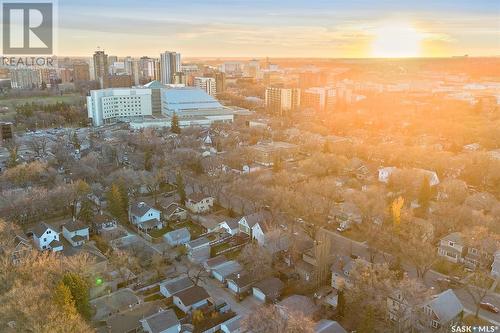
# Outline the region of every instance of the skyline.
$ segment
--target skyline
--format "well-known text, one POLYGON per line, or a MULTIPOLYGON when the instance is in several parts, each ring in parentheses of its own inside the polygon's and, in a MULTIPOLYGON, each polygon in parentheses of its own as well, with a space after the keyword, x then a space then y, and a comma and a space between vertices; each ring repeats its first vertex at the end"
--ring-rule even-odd
POLYGON ((186 3, 150 1, 147 6, 130 1, 109 1, 104 4, 94 1, 69 0, 59 4, 59 44, 57 54, 69 56, 90 56, 99 45, 111 55, 156 56, 166 50, 177 50, 185 57, 218 57, 342 58, 401 57, 443 57, 467 55, 474 56, 500 56, 500 5, 492 1, 460 2, 441 1, 437 4, 427 0, 412 4, 403 4, 393 1, 378 3, 370 1, 358 1, 349 3, 318 1, 311 3, 300 1, 266 3, 262 1, 253 2, 251 7, 240 1, 214 1, 209 4, 199 1, 186 3))

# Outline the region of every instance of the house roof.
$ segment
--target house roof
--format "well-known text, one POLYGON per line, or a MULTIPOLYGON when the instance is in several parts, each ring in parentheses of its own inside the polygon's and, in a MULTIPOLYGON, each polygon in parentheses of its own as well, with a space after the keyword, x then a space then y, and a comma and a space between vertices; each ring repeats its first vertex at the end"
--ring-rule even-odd
POLYGON ((147 229, 150 228, 152 228, 162 223, 158 220, 154 218, 144 221, 139 223, 140 226, 147 229))
POLYGON ((316 323, 314 330, 314 333, 347 333, 347 332, 338 322, 330 320, 324 319, 323 319, 316 323))
POLYGON ((227 262, 227 257, 226 259, 225 255, 218 255, 218 256, 211 258, 207 259, 204 264, 204 267, 211 269, 215 268, 221 265, 226 262, 227 262))
POLYGON ((66 229, 71 232, 74 232, 79 230, 88 229, 89 227, 81 222, 79 221, 72 221, 70 222, 69 222, 63 226, 66 229))
POLYGON ((206 195, 200 192, 197 192, 193 193, 188 196, 188 200, 190 200, 196 203, 201 201, 202 200, 206 198, 210 198, 211 197, 210 195, 206 195))
POLYGON ((153 207, 150 207, 147 203, 143 202, 136 202, 138 203, 133 203, 130 208, 131 213, 136 216, 143 216, 153 207))
POLYGON ((239 220, 240 222, 241 218, 226 218, 221 224, 225 222, 229 227, 231 230, 238 229, 239 227, 239 220))
POLYGON ((271 215, 269 212, 265 211, 259 211, 243 217, 240 221, 244 218, 246 221, 249 227, 251 228, 258 223, 271 220, 271 215))
POLYGON ((158 312, 148 317, 141 320, 146 322, 151 330, 151 333, 160 333, 174 326, 179 325, 179 321, 174 311, 170 309, 169 310, 158 312))
POLYGON ((49 243, 50 247, 52 248, 56 248, 64 245, 59 241, 57 240, 53 240, 53 241, 49 243))
POLYGON ((187 246, 191 248, 196 248, 202 246, 209 245, 210 241, 207 237, 203 236, 203 237, 198 238, 187 243, 187 246))
POLYGON ((185 209, 181 207, 180 206, 180 205, 176 203, 172 203, 167 207, 166 207, 164 211, 165 211, 165 215, 169 216, 174 213, 177 209, 181 209, 181 210, 185 211, 185 209))
POLYGON ((455 294, 452 289, 449 289, 435 296, 436 297, 427 304, 430 306, 438 318, 441 324, 447 323, 461 312, 464 310, 463 306, 460 301, 455 294))
POLYGON ((307 296, 299 295, 291 295, 278 303, 277 305, 282 308, 287 312, 296 312, 301 313, 305 316, 312 316, 318 309, 313 300, 307 296))
POLYGON ((219 274, 224 278, 234 273, 238 272, 242 270, 242 266, 236 261, 232 260, 224 263, 213 269, 213 270, 219 274))
POLYGON ((256 288, 263 292, 266 296, 266 297, 269 296, 273 298, 277 298, 281 292, 284 287, 284 286, 283 282, 279 279, 274 277, 270 277, 270 278, 265 279, 255 284, 254 288, 256 288))
POLYGON ((44 222, 39 222, 33 229, 33 234, 38 238, 39 238, 45 233, 47 229, 51 229, 52 231, 56 231, 56 228, 55 228, 44 222))
POLYGON ((179 277, 174 279, 162 282, 160 285, 164 288, 172 295, 187 289, 193 286, 193 282, 187 277, 179 277))
POLYGON ((455 233, 451 233, 441 239, 444 241, 453 241, 451 242, 462 244, 463 242, 462 234, 459 232, 453 232, 455 233))
POLYGON ((210 297, 208 293, 207 293, 205 289, 199 286, 193 286, 176 294, 175 297, 179 298, 181 301, 185 306, 189 306, 201 301, 209 298, 210 297))
POLYGON ((85 240, 86 240, 86 238, 80 235, 76 235, 72 237, 71 236, 71 240, 74 242, 79 242, 85 240))
POLYGON ((221 326, 223 325, 227 328, 229 332, 239 332, 240 327, 241 329, 242 321, 242 317, 238 315, 228 320, 221 324, 221 326))
POLYGON ((106 325, 110 333, 120 333, 133 331, 134 329, 138 329, 141 325, 140 320, 150 315, 155 313, 161 309, 161 300, 156 302, 148 302, 142 303, 134 307, 127 311, 121 312, 106 319, 106 325))
POLYGON ((173 240, 188 239, 191 237, 189 230, 185 227, 183 228, 174 230, 165 234, 164 237, 167 237, 173 240))
POLYGON ((253 284, 255 280, 253 276, 253 275, 250 274, 246 272, 236 272, 227 276, 226 280, 234 282, 239 288, 241 288, 249 286, 253 284))

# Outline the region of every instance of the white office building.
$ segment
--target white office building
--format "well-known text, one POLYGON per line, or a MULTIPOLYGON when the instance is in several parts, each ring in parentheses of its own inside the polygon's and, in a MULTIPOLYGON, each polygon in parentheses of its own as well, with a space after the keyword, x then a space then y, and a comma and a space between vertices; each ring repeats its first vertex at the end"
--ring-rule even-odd
POLYGON ((141 88, 109 88, 111 89, 92 90, 87 98, 88 117, 91 118, 94 126, 98 126, 119 121, 124 121, 139 120, 146 116, 152 116, 152 106, 151 89, 141 88))
POLYGON ((216 87, 216 82, 215 78, 205 77, 195 77, 194 80, 194 87, 204 90, 208 95, 215 97, 217 92, 216 87))

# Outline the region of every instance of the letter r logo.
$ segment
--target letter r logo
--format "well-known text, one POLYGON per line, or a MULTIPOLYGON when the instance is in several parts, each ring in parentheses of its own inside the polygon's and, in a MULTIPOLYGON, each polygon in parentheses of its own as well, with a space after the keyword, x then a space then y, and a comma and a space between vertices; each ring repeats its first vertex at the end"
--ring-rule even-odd
POLYGON ((37 3, 17 3, 12 2, 8 3, 3 3, 3 50, 4 54, 53 54, 53 5, 51 2, 37 3))

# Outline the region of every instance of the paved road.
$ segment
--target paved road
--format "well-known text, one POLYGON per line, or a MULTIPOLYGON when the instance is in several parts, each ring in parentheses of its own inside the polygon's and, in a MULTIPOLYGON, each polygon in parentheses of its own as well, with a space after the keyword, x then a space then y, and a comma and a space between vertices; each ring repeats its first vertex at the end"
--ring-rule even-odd
POLYGON ((209 294, 214 300, 219 299, 224 299, 234 312, 243 316, 243 317, 247 315, 254 309, 258 306, 262 304, 258 301, 252 296, 247 296, 242 302, 238 302, 233 295, 229 292, 227 288, 223 287, 220 282, 211 278, 209 278, 204 280, 200 285, 205 288, 209 294))

